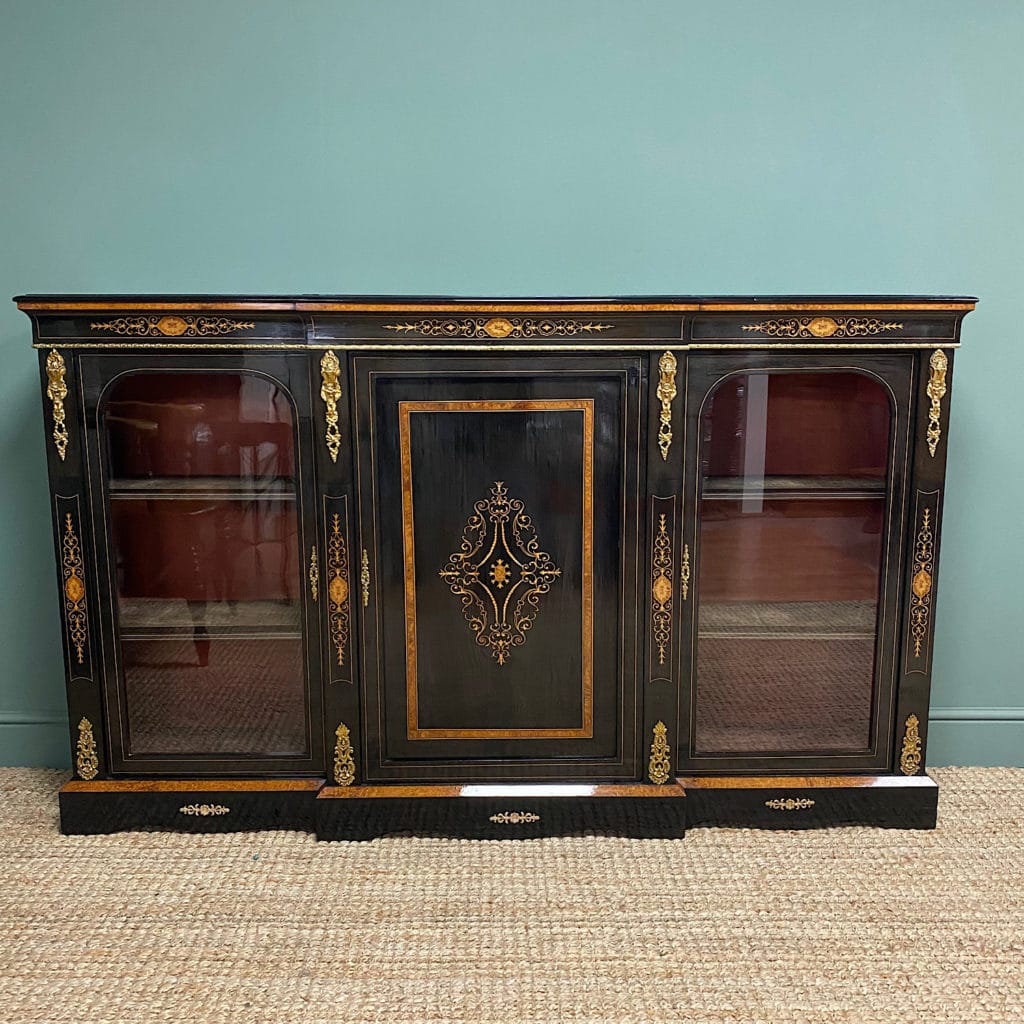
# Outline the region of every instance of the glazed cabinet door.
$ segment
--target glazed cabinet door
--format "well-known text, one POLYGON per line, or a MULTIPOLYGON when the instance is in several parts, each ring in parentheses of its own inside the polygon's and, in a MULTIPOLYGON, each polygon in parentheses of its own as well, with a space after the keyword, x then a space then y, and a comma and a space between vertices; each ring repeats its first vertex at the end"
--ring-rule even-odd
POLYGON ((120 773, 244 774, 249 773, 320 774, 323 765, 317 620, 312 612, 314 545, 309 372, 305 356, 162 355, 158 358, 91 354, 81 357, 92 509, 100 562, 100 600, 103 607, 105 697, 111 768, 120 773))
POLYGON ((352 358, 362 574, 365 778, 380 780, 557 778, 633 779, 637 776, 637 563, 643 373, 640 360, 622 357, 357 357, 352 358))
POLYGON ((900 568, 902 564, 913 354, 782 356, 757 352, 740 355, 690 353, 688 383, 687 505, 693 510, 687 528, 693 560, 693 598, 688 610, 689 698, 682 712, 680 765, 690 772, 839 771, 886 769, 891 753, 900 568))

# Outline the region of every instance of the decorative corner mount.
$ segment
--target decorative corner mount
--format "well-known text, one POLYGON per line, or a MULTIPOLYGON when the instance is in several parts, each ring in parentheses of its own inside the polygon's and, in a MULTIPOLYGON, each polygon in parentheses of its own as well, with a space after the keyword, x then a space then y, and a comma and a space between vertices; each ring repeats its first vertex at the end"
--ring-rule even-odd
POLYGON ((940 418, 941 414, 941 400, 947 392, 947 378, 948 358, 941 349, 936 349, 932 354, 929 361, 930 372, 926 393, 930 400, 929 419, 926 436, 930 456, 934 459, 941 436, 940 418))
POLYGON ((337 403, 343 393, 340 384, 340 363, 334 351, 329 349, 322 357, 320 363, 322 383, 320 394, 325 404, 325 442, 332 461, 336 463, 340 449, 341 439, 337 403))
POLYGON ((336 784, 340 786, 351 786, 355 779, 355 763, 349 728, 343 723, 339 723, 335 733, 336 739, 333 766, 333 777, 336 784))
POLYGON ((83 717, 78 724, 78 738, 76 746, 76 773, 81 780, 90 781, 96 778, 99 770, 98 756, 92 726, 89 720, 83 717))
POLYGON ((922 758, 922 745, 919 730, 919 718, 914 714, 910 714, 906 720, 900 759, 900 769, 905 776, 915 776, 920 770, 922 758))
POLYGON ((648 768, 648 775, 651 782, 657 785, 662 785, 668 782, 671 772, 670 748, 667 739, 667 727, 663 721, 658 721, 653 728, 653 738, 648 768))
POLYGON ((52 405, 53 428, 52 435, 55 448, 61 461, 65 460, 69 436, 67 428, 64 401, 68 393, 65 377, 66 371, 65 361, 58 350, 52 348, 47 355, 45 366, 47 375, 46 394, 52 405))
POLYGON ((677 361, 672 351, 665 351, 659 360, 659 382, 656 394, 661 404, 660 415, 660 423, 658 435, 658 444, 663 460, 667 461, 669 451, 673 437, 671 425, 672 421, 671 404, 677 395, 676 380, 677 361))

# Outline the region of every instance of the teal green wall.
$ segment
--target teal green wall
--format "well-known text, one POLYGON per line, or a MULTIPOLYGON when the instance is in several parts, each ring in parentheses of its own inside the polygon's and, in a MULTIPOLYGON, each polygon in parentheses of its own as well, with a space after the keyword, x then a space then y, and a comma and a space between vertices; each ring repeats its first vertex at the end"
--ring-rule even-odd
MULTIPOLYGON (((0 298, 22 292, 405 292, 543 294, 846 292, 974 293, 983 303, 968 317, 957 362, 937 635, 931 763, 1024 763, 1024 685, 1021 668, 1024 480, 1024 145, 1024 3, 1006 2, 651 0, 173 0, 4 0, 0 5, 0 298)), ((44 433, 28 319, 0 301, 0 539, 0 763, 66 764, 63 689, 44 466, 44 433)))

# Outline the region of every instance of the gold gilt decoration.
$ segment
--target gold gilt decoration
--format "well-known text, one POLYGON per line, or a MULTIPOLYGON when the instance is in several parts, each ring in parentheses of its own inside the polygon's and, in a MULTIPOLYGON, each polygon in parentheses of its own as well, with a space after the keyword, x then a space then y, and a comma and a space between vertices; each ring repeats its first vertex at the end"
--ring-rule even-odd
POLYGON ((327 592, 329 604, 329 624, 331 640, 336 652, 338 665, 344 666, 350 628, 348 565, 348 554, 345 534, 341 527, 339 513, 332 514, 328 541, 327 558, 328 581, 327 592))
POLYGON ((80 721, 78 727, 78 738, 76 746, 76 773, 80 779, 87 781, 93 780, 98 775, 99 765, 95 741, 91 724, 84 716, 80 721))
POLYGON ((179 807, 179 813, 188 816, 198 816, 203 817, 227 815, 230 811, 229 807, 217 804, 191 804, 179 807))
POLYGON ((56 349, 51 349, 47 357, 45 365, 47 376, 46 394, 52 405, 53 427, 52 436, 54 444, 60 459, 64 461, 69 440, 64 403, 68 393, 65 377, 66 367, 63 357, 56 349))
POLYGON ((658 721, 653 728, 653 739, 648 768, 648 775, 651 782, 658 785, 665 784, 669 779, 671 772, 670 750, 667 738, 667 728, 663 721, 658 721))
POLYGON ((684 544, 684 549, 681 564, 680 580, 681 584, 681 594, 684 601, 688 599, 688 592, 691 575, 690 558, 690 554, 688 544, 684 544))
POLYGON ((368 552, 363 548, 362 555, 362 560, 360 578, 362 594, 362 602, 364 607, 369 606, 370 592, 370 581, 371 583, 369 564, 368 552))
POLYGON ((199 337, 218 336, 255 328, 255 322, 239 321, 225 317, 168 315, 164 316, 136 316, 116 318, 105 322, 91 323, 91 329, 111 332, 120 335, 132 336, 199 337))
POLYGON ((921 766, 922 754, 922 748, 919 730, 919 719, 912 713, 906 720, 900 760, 900 768, 904 775, 911 776, 917 774, 921 766))
POLYGON ((946 380, 948 364, 948 358, 942 350, 936 349, 932 354, 929 361, 930 371, 929 381, 926 388, 927 395, 930 400, 929 417, 929 422, 926 435, 930 456, 934 458, 941 435, 940 419, 941 413, 941 400, 947 392, 946 380))
POLYGON ((765 802, 765 806, 771 809, 787 811, 802 810, 815 806, 815 800, 807 798, 786 798, 784 799, 774 799, 765 802))
POLYGON ((489 820, 494 823, 503 824, 516 824, 536 822, 540 820, 540 816, 531 812, 523 812, 516 811, 512 812, 503 812, 490 816, 489 820))
POLYGON ((663 460, 667 460, 669 449, 672 441, 671 416, 671 403, 675 399, 677 392, 675 380, 677 365, 677 361, 672 352, 667 351, 659 358, 659 383, 657 389, 657 397, 661 404, 658 443, 663 460))
POLYGON ((762 333, 770 337, 787 338, 850 338, 871 336, 901 329, 904 325, 899 322, 881 320, 868 317, 854 317, 838 318, 819 316, 784 319, 771 319, 748 325, 743 325, 742 330, 762 333))
POLYGON ((325 404, 325 440, 332 462, 336 462, 339 453, 341 440, 337 403, 343 393, 340 384, 340 363, 334 351, 329 350, 322 356, 320 364, 322 382, 320 394, 325 404))
POLYGON ((673 570, 671 540, 666 528, 666 515, 660 513, 658 527, 654 541, 652 583, 653 612, 652 619, 654 641, 658 650, 658 664, 664 666, 667 650, 671 642, 673 593, 672 578, 673 570))
POLYGON ((910 631, 914 646, 914 657, 919 658, 927 638, 931 612, 931 594, 933 583, 934 537, 931 520, 931 510, 925 507, 917 536, 915 540, 913 571, 911 586, 910 631))
POLYGON ((342 722, 337 728, 335 734, 336 738, 333 767, 333 778, 337 785, 346 787, 352 785, 355 779, 355 764, 349 728, 342 722))
POLYGON ((86 594, 81 546, 75 530, 72 515, 68 512, 65 517, 65 528, 62 537, 62 562, 63 592, 67 632, 70 644, 74 648, 78 664, 84 664, 84 656, 88 635, 88 624, 85 598, 86 594))
POLYGON ((541 319, 493 317, 488 319, 468 317, 460 319, 424 319, 412 322, 384 325, 384 329, 404 333, 413 333, 429 337, 456 338, 491 338, 495 339, 516 338, 547 338, 601 332, 612 329, 614 325, 566 319, 541 319))
POLYGON ((561 574, 546 551, 541 550, 531 517, 526 514, 523 500, 509 497, 504 481, 496 481, 487 498, 476 502, 464 528, 459 551, 452 554, 439 574, 460 599, 463 612, 478 645, 489 648, 498 665, 504 665, 513 649, 524 644, 536 616, 540 597, 549 592, 551 585, 561 574))
POLYGON ((308 575, 310 586, 311 595, 314 602, 318 602, 319 592, 319 561, 316 546, 311 547, 308 575))

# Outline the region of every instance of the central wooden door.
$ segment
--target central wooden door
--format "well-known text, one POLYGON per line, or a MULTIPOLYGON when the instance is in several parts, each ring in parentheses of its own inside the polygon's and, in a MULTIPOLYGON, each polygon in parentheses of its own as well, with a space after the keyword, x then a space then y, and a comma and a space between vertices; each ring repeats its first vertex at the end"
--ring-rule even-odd
POLYGON ((370 779, 637 778, 637 571, 642 371, 638 359, 539 356, 528 359, 353 357, 353 370, 363 592, 365 778, 370 779))

